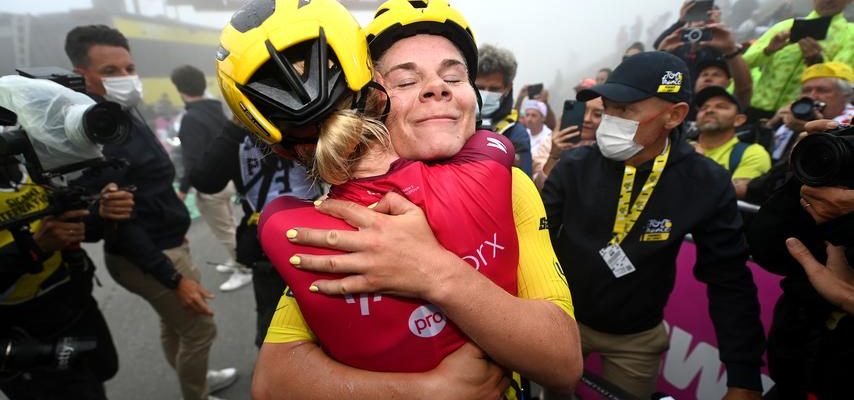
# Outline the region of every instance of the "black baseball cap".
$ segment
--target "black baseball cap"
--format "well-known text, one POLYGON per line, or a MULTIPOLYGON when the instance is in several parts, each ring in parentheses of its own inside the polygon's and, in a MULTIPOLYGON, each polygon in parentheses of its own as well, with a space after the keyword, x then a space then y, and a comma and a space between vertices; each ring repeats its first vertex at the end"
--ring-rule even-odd
POLYGON ((651 97, 657 97, 673 103, 685 102, 690 104, 691 100, 692 84, 688 67, 683 60, 667 52, 653 51, 640 53, 626 59, 614 70, 605 83, 579 92, 575 98, 579 101, 587 101, 599 97, 622 103, 632 103, 644 100, 651 97))
POLYGON ((738 100, 724 88, 719 86, 710 86, 705 88, 696 94, 694 101, 696 107, 700 109, 705 102, 714 97, 724 97, 732 103, 735 104, 739 113, 743 112, 742 106, 738 100))
POLYGON ((702 57, 696 62, 696 66, 695 70, 698 75, 705 69, 711 67, 715 67, 719 68, 725 72, 728 78, 732 78, 731 71, 725 59, 719 55, 711 55, 707 57, 702 57))

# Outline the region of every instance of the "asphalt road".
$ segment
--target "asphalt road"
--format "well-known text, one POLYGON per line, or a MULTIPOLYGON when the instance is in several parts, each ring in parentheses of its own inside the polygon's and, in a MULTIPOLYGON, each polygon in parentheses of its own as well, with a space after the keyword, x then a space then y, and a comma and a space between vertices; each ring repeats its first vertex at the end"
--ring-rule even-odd
MULTIPOLYGON (((120 368, 116 376, 105 384, 108 398, 120 400, 181 399, 177 378, 162 353, 159 337, 159 319, 151 307, 140 297, 127 291, 112 280, 104 265, 101 244, 84 246, 98 267, 96 274, 102 285, 95 287, 94 294, 105 316, 118 351, 120 368)), ((208 262, 221 262, 227 259, 226 251, 213 236, 204 221, 195 219, 188 234, 192 256, 196 265, 202 270, 202 284, 217 296, 211 302, 218 331, 210 356, 210 367, 215 369, 227 367, 236 367, 240 375, 235 385, 214 394, 228 400, 249 399, 252 370, 257 353, 254 343, 255 327, 255 303, 251 284, 232 292, 225 293, 218 290, 218 286, 228 278, 227 274, 218 273, 208 262)))

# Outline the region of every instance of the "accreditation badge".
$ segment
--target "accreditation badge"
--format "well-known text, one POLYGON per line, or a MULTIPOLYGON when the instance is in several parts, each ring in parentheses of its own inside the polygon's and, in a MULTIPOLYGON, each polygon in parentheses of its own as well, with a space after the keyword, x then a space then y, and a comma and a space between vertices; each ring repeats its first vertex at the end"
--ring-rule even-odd
POLYGON ((631 261, 621 247, 617 244, 610 244, 598 252, 603 259, 616 278, 620 278, 633 272, 636 270, 631 261))

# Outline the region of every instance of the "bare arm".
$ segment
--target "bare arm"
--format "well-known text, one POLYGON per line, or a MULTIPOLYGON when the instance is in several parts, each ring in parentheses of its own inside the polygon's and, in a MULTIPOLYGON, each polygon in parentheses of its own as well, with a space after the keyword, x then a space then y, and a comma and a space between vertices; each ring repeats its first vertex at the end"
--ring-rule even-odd
POLYGON ((440 246, 433 235, 421 209, 400 196, 390 192, 373 211, 346 201, 326 200, 318 207, 323 212, 340 218, 361 229, 357 231, 329 231, 297 228, 296 243, 343 250, 351 253, 337 256, 301 256, 300 267, 310 270, 354 274, 340 280, 314 282, 318 291, 329 294, 381 292, 424 299, 438 306, 481 348, 497 363, 555 390, 571 391, 581 373, 580 347, 575 323, 567 313, 548 300, 527 300, 510 295, 456 256, 440 246))
POLYGON ((734 95, 744 107, 749 105, 752 98, 753 86, 752 78, 748 64, 740 54, 726 61, 729 67, 732 75, 734 87, 734 95))
POLYGON ((287 343, 265 343, 260 350, 256 363, 252 386, 252 398, 258 400, 327 399, 454 399, 499 399, 509 383, 502 370, 485 359, 484 353, 471 344, 467 344, 446 358, 436 369, 422 374, 382 373, 355 369, 334 361, 315 343, 302 341, 287 343))

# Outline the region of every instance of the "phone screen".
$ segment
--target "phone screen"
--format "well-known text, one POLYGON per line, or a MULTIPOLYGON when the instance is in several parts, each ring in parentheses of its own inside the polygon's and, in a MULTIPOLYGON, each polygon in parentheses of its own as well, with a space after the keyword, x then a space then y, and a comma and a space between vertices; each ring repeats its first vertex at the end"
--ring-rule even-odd
POLYGON ((685 22, 689 22, 706 21, 709 19, 708 13, 713 9, 714 5, 714 0, 698 0, 693 3, 686 14, 685 18, 685 22))
MULTIPOLYGON (((560 127, 561 130, 571 126, 578 126, 580 131, 583 125, 585 110, 585 103, 572 100, 566 100, 564 104, 560 127)), ((571 141, 574 143, 581 141, 581 136, 579 135, 571 141)))

